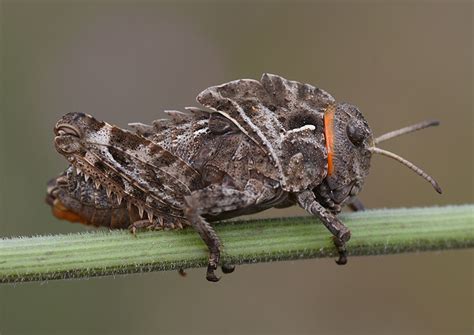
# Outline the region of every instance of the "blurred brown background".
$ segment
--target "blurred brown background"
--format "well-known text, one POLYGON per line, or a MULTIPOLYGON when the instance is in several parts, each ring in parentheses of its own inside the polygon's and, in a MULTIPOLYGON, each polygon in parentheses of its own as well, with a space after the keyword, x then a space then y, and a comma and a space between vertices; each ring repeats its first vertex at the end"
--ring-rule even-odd
MULTIPOLYGON (((324 88, 341 101, 351 102, 359 107, 377 134, 426 119, 440 119, 442 126, 388 142, 383 146, 412 160, 438 179, 445 193, 439 197, 427 183, 402 166, 386 158, 376 156, 361 198, 368 207, 402 207, 473 203, 473 133, 473 2, 300 2, 235 2, 19 1, 2 1, 1 6, 1 29, 2 85, 0 119, 0 236, 48 234, 82 231, 87 228, 55 220, 43 200, 46 182, 66 167, 66 163, 52 148, 52 126, 66 112, 86 112, 121 126, 134 121, 147 122, 163 116, 162 110, 195 105, 194 98, 203 88, 238 78, 259 78, 262 72, 275 73, 324 88)), ((241 266, 217 284, 205 282, 203 269, 191 270, 185 280, 173 272, 136 275, 109 278, 0 286, 0 334, 453 334, 472 334, 473 318, 472 251, 449 251, 434 253, 352 258, 346 267, 337 267, 332 259, 241 266)), ((262 215, 291 215, 304 213, 295 209, 290 211, 268 211, 262 215)))

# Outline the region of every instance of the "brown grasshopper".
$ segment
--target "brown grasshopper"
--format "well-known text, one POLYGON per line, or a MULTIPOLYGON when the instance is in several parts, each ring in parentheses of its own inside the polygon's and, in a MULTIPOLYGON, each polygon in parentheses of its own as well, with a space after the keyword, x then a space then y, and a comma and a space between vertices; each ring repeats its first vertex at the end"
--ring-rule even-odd
MULTIPOLYGON (((350 237, 350 231, 336 216, 347 203, 354 209, 364 209, 356 197, 368 173, 372 154, 377 153, 396 159, 430 182, 440 194, 441 190, 436 181, 410 162, 392 153, 376 147, 378 143, 397 136, 438 124, 436 121, 424 122, 391 132, 374 139, 370 128, 356 106, 338 102, 323 89, 264 73, 260 81, 244 79, 209 88, 198 95, 197 101, 208 109, 188 108, 187 112, 167 111, 170 118, 157 120, 151 125, 131 124, 132 131, 124 130, 80 113, 67 114, 58 121, 54 129, 56 150, 69 161, 70 166, 64 173, 49 183, 47 199, 57 217, 77 222, 112 228, 129 228, 133 233, 137 229, 179 229, 191 225, 199 234, 210 250, 206 278, 210 281, 218 281, 215 271, 220 262, 221 243, 210 222, 258 212, 273 207, 280 208, 297 205, 319 218, 332 234, 339 253, 338 265, 346 263, 346 243, 350 237)), ((223 272, 232 272, 233 266, 223 265, 223 272)))

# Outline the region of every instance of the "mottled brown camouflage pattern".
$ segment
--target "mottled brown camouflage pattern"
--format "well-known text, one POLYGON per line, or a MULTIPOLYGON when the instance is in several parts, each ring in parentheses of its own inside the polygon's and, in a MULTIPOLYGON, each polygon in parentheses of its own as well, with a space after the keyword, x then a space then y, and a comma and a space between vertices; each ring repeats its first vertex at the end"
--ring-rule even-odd
POLYGON ((192 225, 209 247, 210 254, 207 279, 213 281, 219 280, 213 273, 219 262, 221 244, 209 222, 217 220, 261 211, 273 207, 284 207, 297 204, 319 217, 334 235, 341 254, 340 263, 345 261, 344 243, 349 239, 350 233, 335 216, 346 202, 351 201, 360 190, 368 171, 371 154, 368 148, 373 144, 371 130, 355 106, 336 103, 333 97, 323 90, 273 75, 264 74, 261 80, 239 80, 209 88, 198 95, 197 100, 211 111, 188 107, 187 112, 167 111, 169 118, 155 121, 150 125, 136 123, 130 125, 132 131, 125 130, 97 120, 88 115, 75 113, 66 115, 57 122, 55 143, 57 151, 68 159, 70 166, 65 173, 50 182, 48 190, 48 201, 53 207, 57 216, 66 218, 69 212, 79 217, 74 221, 112 228, 127 228, 172 229, 192 225), (327 152, 324 131, 324 113, 329 106, 337 108, 333 132, 335 137, 335 173, 329 177, 327 173, 327 152))

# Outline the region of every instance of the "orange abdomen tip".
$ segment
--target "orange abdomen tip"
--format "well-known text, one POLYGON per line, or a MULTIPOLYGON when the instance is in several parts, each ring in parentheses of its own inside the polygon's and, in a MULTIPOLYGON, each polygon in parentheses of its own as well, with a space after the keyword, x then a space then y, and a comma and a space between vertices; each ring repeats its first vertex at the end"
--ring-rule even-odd
POLYGON ((57 199, 56 199, 53 204, 52 209, 53 215, 57 218, 62 220, 66 220, 72 222, 86 223, 86 222, 82 217, 75 213, 69 210, 57 199))
POLYGON ((334 126, 333 122, 334 120, 334 116, 336 109, 334 105, 329 105, 324 114, 324 130, 326 141, 327 156, 328 168, 327 175, 329 176, 333 174, 334 168, 333 162, 334 148, 334 126))

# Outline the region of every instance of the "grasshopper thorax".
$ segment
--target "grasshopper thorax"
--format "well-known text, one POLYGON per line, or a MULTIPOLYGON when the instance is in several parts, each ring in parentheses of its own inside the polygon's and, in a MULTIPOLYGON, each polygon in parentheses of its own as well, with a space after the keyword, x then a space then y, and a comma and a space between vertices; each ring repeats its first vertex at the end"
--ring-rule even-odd
POLYGON ((371 153, 370 149, 373 145, 373 140, 372 133, 368 124, 358 109, 352 105, 343 103, 330 105, 325 111, 324 116, 324 128, 326 144, 328 165, 327 176, 323 182, 315 191, 318 197, 330 207, 334 207, 338 208, 350 198, 358 194, 361 189, 364 180, 368 173, 370 165, 371 153))

